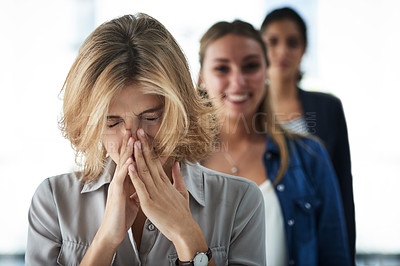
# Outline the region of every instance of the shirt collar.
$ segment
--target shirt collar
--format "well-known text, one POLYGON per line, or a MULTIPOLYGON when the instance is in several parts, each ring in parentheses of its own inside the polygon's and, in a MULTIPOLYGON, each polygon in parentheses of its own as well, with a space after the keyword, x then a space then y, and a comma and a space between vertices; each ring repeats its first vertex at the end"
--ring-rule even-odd
POLYGON ((108 184, 110 183, 114 174, 116 166, 115 162, 109 157, 106 160, 103 170, 99 177, 92 181, 84 184, 84 185, 81 191, 82 195, 84 193, 95 191, 102 187, 103 185, 108 184))
POLYGON ((205 200, 204 179, 203 175, 202 166, 198 163, 188 163, 186 164, 181 164, 181 173, 182 175, 187 189, 190 194, 200 205, 205 206, 205 200))

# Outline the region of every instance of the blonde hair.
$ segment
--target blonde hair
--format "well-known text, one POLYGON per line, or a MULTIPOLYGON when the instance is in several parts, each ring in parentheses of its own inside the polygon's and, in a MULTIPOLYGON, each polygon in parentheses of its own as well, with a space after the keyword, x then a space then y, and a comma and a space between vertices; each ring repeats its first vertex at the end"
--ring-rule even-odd
MULTIPOLYGON (((269 91, 267 87, 265 96, 260 105, 256 113, 257 114, 264 114, 261 116, 257 115, 255 122, 257 132, 261 132, 268 133, 268 136, 278 145, 281 157, 281 164, 276 178, 274 184, 278 184, 285 172, 288 166, 289 160, 289 156, 286 139, 296 136, 284 130, 279 124, 274 122, 274 117, 269 100, 269 91)), ((200 41, 199 57, 200 65, 202 66, 207 48, 211 43, 228 34, 233 34, 250 38, 257 41, 260 45, 264 53, 264 57, 268 66, 266 47, 258 31, 249 23, 240 20, 236 20, 232 22, 221 21, 216 23, 208 29, 206 33, 202 37, 200 41)), ((206 91, 199 86, 199 92, 202 97, 206 98, 208 97, 206 91)))
POLYGON ((83 167, 82 176, 82 181, 90 181, 96 178, 102 171, 107 153, 101 141, 102 134, 105 127, 107 113, 111 100, 123 87, 133 84, 137 85, 145 93, 162 96, 164 104, 164 111, 160 128, 155 137, 156 150, 160 156, 169 156, 178 161, 196 162, 202 159, 212 151, 216 128, 213 124, 211 107, 207 107, 195 91, 188 64, 185 56, 174 38, 162 24, 155 19, 143 13, 139 13, 135 15, 126 15, 102 24, 85 40, 80 49, 78 55, 69 72, 63 87, 64 94, 63 115, 60 121, 60 126, 65 137, 70 140, 76 156, 76 162, 83 167))

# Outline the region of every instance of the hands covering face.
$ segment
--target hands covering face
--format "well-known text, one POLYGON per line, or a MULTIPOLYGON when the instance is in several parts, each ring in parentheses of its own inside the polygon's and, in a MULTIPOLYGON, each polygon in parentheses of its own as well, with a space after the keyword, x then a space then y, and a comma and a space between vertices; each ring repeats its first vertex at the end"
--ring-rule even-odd
POLYGON ((146 216, 168 239, 172 241, 182 234, 182 223, 186 223, 189 227, 194 221, 191 215, 189 207, 189 195, 187 191, 177 161, 172 168, 172 182, 166 173, 160 160, 155 154, 144 131, 140 128, 137 133, 138 140, 135 143, 128 130, 124 135, 119 158, 112 182, 110 184, 104 217, 100 230, 106 230, 105 234, 110 242, 117 246, 121 243, 129 229, 133 224, 140 208, 146 216), (134 154, 134 161, 132 155, 134 154))
POLYGON ((129 130, 125 131, 114 176, 110 184, 103 221, 81 264, 82 265, 109 265, 117 248, 124 238, 130 227, 140 230, 141 226, 133 226, 140 210, 160 231, 166 237, 172 242, 181 261, 187 261, 193 259, 197 252, 207 250, 207 244, 201 229, 192 216, 189 206, 189 194, 186 188, 177 162, 167 171, 171 171, 172 182, 166 173, 159 157, 155 156, 148 137, 143 130, 139 129, 137 133, 138 140, 134 141, 129 130))

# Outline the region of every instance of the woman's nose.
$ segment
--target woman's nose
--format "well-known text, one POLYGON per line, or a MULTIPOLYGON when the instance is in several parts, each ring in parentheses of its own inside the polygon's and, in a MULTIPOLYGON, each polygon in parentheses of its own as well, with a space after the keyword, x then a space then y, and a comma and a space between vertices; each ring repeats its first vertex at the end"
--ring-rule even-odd
POLYGON ((135 139, 137 139, 136 133, 137 131, 140 127, 141 126, 139 120, 135 117, 137 116, 132 115, 131 116, 127 116, 125 119, 124 130, 126 130, 130 132, 131 136, 135 139))
POLYGON ((286 45, 288 44, 282 43, 278 46, 278 52, 280 56, 285 56, 287 53, 289 49, 290 48, 286 45))
POLYGON ((237 70, 232 72, 231 80, 231 84, 233 88, 238 88, 238 89, 242 88, 245 84, 245 79, 244 75, 241 70, 237 70))

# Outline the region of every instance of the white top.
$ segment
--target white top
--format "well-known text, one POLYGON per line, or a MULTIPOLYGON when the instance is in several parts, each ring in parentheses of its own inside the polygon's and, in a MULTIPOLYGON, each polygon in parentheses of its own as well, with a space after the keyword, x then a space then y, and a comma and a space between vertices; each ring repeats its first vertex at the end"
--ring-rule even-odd
POLYGON ((288 265, 288 261, 287 248, 282 214, 280 204, 276 194, 270 180, 267 180, 259 186, 260 190, 261 190, 264 197, 264 201, 266 218, 266 251, 267 265, 279 266, 288 265))
POLYGON ((306 135, 309 134, 307 127, 307 122, 304 116, 302 116, 289 121, 280 122, 281 127, 282 126, 287 130, 295 133, 302 134, 306 135))

